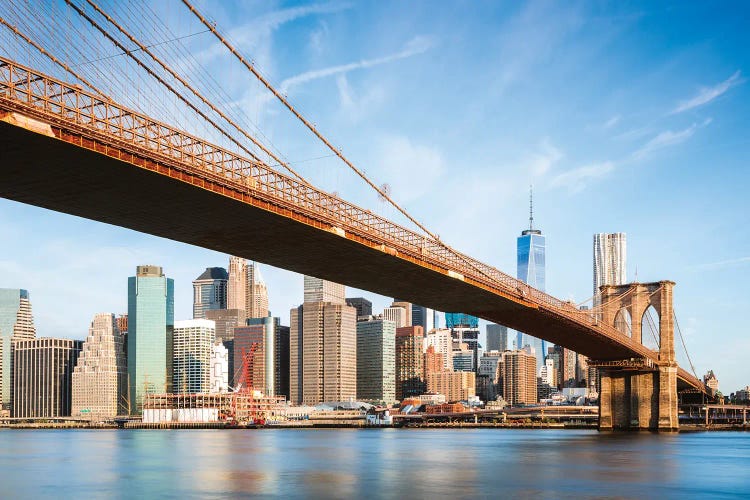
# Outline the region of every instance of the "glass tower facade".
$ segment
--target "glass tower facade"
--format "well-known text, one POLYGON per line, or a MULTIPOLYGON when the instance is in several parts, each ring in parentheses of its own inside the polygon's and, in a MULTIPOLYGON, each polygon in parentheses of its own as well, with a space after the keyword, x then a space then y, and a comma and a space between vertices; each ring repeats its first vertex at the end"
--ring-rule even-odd
POLYGON ((130 409, 131 413, 140 413, 142 409, 143 394, 148 393, 172 392, 172 374, 174 311, 174 280, 165 277, 160 266, 138 266, 136 276, 128 278, 128 364, 130 409))
MULTIPOLYGON (((530 228, 523 231, 517 239, 517 278, 537 289, 545 291, 545 239, 540 230, 530 228)), ((544 363, 548 342, 517 331, 516 342, 516 348, 521 349, 527 345, 532 347, 537 360, 537 371, 544 363)))
POLYGON ((0 289, 0 410, 11 410, 11 342, 19 340, 27 340, 35 338, 35 331, 28 291, 21 289, 0 289))

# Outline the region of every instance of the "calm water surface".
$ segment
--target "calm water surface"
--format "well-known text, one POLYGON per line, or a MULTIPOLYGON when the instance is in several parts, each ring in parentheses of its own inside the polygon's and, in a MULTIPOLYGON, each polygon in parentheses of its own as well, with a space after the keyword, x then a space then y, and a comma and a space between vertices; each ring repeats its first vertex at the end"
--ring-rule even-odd
POLYGON ((528 430, 278 430, 189 430, 169 431, 147 430, 0 430, 0 498, 221 498, 246 496, 287 497, 433 498, 437 497, 488 498, 526 497, 561 498, 615 497, 620 498, 750 498, 750 433, 703 433, 672 435, 638 434, 600 434, 590 431, 528 430))

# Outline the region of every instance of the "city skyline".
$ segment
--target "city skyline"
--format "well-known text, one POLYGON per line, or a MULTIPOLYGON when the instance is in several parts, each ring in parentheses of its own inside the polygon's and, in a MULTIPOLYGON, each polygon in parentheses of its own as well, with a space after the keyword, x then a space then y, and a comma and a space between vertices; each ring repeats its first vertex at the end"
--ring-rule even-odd
MULTIPOLYGON (((348 48, 337 48, 336 40, 351 33, 345 22, 352 15, 377 15, 382 7, 341 5, 300 14, 271 7, 255 7, 259 24, 276 12, 286 12, 286 20, 269 27, 261 38, 242 47, 249 51, 266 50, 258 63, 279 81, 361 56, 389 55, 415 39, 413 30, 426 35, 410 45, 403 58, 379 65, 377 71, 365 67, 324 77, 295 80, 286 87, 291 98, 302 105, 380 180, 392 183, 395 196, 454 247, 512 274, 515 233, 524 220, 526 187, 531 180, 537 188, 537 219, 548 237, 547 289, 555 296, 580 302, 590 297, 590 240, 592 233, 621 231, 629 234, 630 281, 637 267, 639 281, 675 280, 676 311, 699 374, 713 368, 726 391, 746 386, 741 358, 726 358, 714 337, 720 332, 738 353, 749 345, 740 319, 746 303, 739 287, 748 277, 750 261, 747 232, 737 231, 747 204, 741 186, 747 185, 747 173, 741 169, 749 150, 739 120, 748 102, 745 78, 748 55, 726 48, 746 45, 746 36, 733 28, 733 20, 721 18, 721 27, 699 24, 694 32, 662 34, 665 43, 655 52, 642 35, 667 18, 663 11, 645 6, 616 7, 605 13, 581 7, 560 13, 561 22, 551 27, 539 4, 528 4, 507 14, 490 8, 484 14, 504 28, 489 38, 477 14, 468 13, 465 24, 455 34, 456 48, 439 28, 448 20, 444 13, 400 12, 415 22, 409 29, 394 25, 379 44, 370 44, 375 34, 366 30, 348 48), (472 30, 512 56, 514 35, 546 33, 527 48, 529 64, 482 64, 494 69, 480 82, 493 89, 482 109, 467 96, 445 103, 445 109, 431 117, 434 129, 419 131, 410 112, 415 87, 440 76, 430 54, 450 59, 479 43, 472 30), (504 109, 503 120, 525 123, 512 132, 497 126, 484 133, 469 121, 455 138, 448 131, 464 108, 477 123, 491 121, 494 112, 504 109), (468 188, 475 194, 456 207, 436 207, 430 188, 442 184, 468 188), (405 176, 379 163, 370 165, 362 136, 369 134, 395 166, 407 161, 417 166, 405 176), (320 33, 321 52, 307 64, 302 57, 286 61, 276 57, 295 42, 313 51, 314 33, 320 33), (602 55, 584 50, 582 46, 619 46, 626 55, 594 69, 588 64, 602 55), (590 76, 557 96, 552 82, 581 71, 590 76), (365 127, 354 136, 343 126, 352 120, 365 127), (393 117, 408 114, 392 133, 393 117), (397 91, 393 78, 398 74, 406 88, 397 91), (615 31, 600 29, 617 20, 615 31), (462 164, 460 176, 448 166, 462 164), (696 44, 685 50, 685 38, 696 44), (731 155, 720 151, 730 144, 731 155), (713 36, 723 27, 721 40, 713 36), (503 217, 482 217, 501 212, 503 217)), ((125 230, 1 200, 0 229, 9 237, 2 260, 3 286, 27 289, 33 296, 38 335, 83 338, 91 315, 98 311, 125 312, 122 278, 136 265, 152 261, 177 281, 176 319, 189 319, 189 283, 205 266, 226 266, 224 255, 125 230)), ((272 311, 279 316, 299 303, 300 276, 265 266, 272 311)), ((695 5, 668 20, 679 29, 712 14, 695 5)), ((215 13, 226 28, 239 28, 243 22, 231 5, 215 13)), ((351 291, 352 296, 366 296, 378 311, 392 299, 351 291)), ((459 73, 447 82, 448 88, 471 86, 459 73)), ((437 101, 439 90, 428 89, 421 98, 437 101)), ((474 59, 456 67, 467 71, 481 62, 474 59)), ((335 174, 323 180, 336 189, 335 174)), ((298 158, 313 157, 292 147, 298 158)))

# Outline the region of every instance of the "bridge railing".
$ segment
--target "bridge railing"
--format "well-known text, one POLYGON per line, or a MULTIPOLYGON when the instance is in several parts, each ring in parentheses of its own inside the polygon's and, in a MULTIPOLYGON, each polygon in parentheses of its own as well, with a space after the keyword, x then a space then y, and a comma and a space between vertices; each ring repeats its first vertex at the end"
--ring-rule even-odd
POLYGON ((297 212, 305 213, 327 223, 332 231, 343 230, 369 240, 381 246, 384 251, 398 252, 475 282, 532 303, 626 343, 628 337, 612 326, 599 324, 595 316, 528 285, 497 269, 450 248, 440 242, 394 223, 376 214, 228 150, 206 142, 193 135, 152 119, 138 111, 124 107, 73 84, 66 83, 0 56, 0 102, 5 108, 40 118, 62 129, 73 130, 159 162, 163 162, 179 170, 192 171, 237 190, 245 190, 262 199, 297 212))

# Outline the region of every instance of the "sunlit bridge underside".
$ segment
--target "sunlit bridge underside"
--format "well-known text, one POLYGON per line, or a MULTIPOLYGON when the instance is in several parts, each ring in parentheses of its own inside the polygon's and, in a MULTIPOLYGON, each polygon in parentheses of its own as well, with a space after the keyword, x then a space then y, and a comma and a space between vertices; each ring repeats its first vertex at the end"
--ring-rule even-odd
MULTIPOLYGON (((596 360, 615 360, 633 358, 659 359, 657 354, 611 326, 599 324, 591 314, 530 287, 496 269, 454 251, 435 240, 395 224, 379 216, 304 183, 81 89, 0 57, 0 196, 5 198, 231 254, 243 256, 297 272, 312 275, 389 296, 394 296, 440 310, 463 311, 569 348, 596 360)), ((701 382, 681 368, 678 374, 681 384, 703 390, 701 382)))

